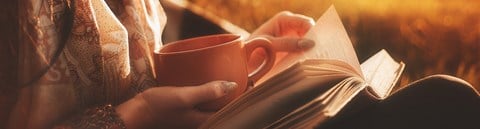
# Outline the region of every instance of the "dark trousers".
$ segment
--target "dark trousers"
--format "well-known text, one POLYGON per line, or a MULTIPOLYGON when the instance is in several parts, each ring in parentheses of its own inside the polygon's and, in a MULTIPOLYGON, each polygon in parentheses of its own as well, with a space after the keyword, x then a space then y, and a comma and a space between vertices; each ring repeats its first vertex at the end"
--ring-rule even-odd
POLYGON ((480 129, 480 98, 478 92, 468 83, 460 79, 446 75, 433 75, 412 83, 408 86, 391 95, 391 96, 372 107, 348 117, 331 121, 326 125, 320 128, 345 129, 419 129, 431 128, 432 129, 480 129))

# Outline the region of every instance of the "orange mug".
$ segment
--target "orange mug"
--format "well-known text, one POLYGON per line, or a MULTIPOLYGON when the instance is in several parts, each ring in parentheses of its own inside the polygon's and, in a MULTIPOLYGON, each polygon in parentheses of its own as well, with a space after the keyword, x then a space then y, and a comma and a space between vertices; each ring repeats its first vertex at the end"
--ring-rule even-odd
POLYGON ((238 86, 235 91, 226 96, 208 103, 200 104, 197 108, 204 110, 217 110, 224 106, 231 101, 245 92, 249 84, 252 84, 268 72, 272 67, 275 61, 275 53, 270 41, 264 38, 255 38, 246 42, 240 35, 230 34, 219 34, 215 35, 205 36, 183 40, 170 43, 162 47, 155 55, 155 67, 156 79, 161 85, 168 86, 192 86, 199 85, 216 80, 222 80, 236 82, 238 86), (263 48, 266 52, 266 56, 262 65, 251 73, 247 72, 247 62, 253 51, 258 48, 263 48))

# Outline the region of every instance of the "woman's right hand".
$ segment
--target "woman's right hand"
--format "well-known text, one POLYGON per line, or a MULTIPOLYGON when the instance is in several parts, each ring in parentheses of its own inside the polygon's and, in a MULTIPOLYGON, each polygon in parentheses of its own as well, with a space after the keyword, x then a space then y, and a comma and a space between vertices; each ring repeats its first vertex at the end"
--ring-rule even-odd
POLYGON ((126 127, 130 129, 150 127, 165 128, 196 128, 213 114, 215 112, 209 112, 201 111, 195 108, 199 104, 215 100, 226 95, 235 89, 238 85, 234 82, 220 81, 214 81, 202 85, 196 86, 172 87, 157 87, 149 89, 135 96, 135 97, 120 105, 115 109, 125 123, 126 127))

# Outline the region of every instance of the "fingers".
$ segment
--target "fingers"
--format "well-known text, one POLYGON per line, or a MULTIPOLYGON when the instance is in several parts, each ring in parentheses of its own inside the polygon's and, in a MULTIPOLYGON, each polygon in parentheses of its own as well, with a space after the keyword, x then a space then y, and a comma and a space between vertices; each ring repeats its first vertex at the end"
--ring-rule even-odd
POLYGON ((296 36, 303 37, 303 36, 315 23, 313 19, 304 15, 296 14, 292 13, 288 11, 284 11, 276 15, 278 22, 278 24, 277 22, 279 28, 276 35, 274 36, 296 36))
POLYGON ((288 11, 284 11, 277 14, 258 28, 255 32, 252 33, 252 35, 270 35, 276 37, 286 36, 297 37, 303 37, 303 36, 314 24, 315 23, 313 19, 309 17, 299 14, 295 14, 288 11))
POLYGON ((193 86, 181 87, 181 91, 179 95, 183 101, 184 101, 190 106, 194 106, 205 102, 212 101, 219 98, 224 96, 232 92, 237 88, 237 84, 235 82, 221 81, 214 81, 198 86, 193 86))
POLYGON ((284 11, 279 13, 257 29, 250 38, 255 38, 253 37, 260 36, 267 37, 272 43, 276 51, 283 51, 288 52, 306 50, 313 47, 316 44, 311 40, 301 38, 311 29, 311 27, 315 24, 313 19, 304 15, 296 14, 286 11, 284 11))

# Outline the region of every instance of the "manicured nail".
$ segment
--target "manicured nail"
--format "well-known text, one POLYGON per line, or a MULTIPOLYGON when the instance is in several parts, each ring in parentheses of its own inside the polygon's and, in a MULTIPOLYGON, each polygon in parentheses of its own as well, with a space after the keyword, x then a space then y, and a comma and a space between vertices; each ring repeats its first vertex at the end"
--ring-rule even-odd
POLYGON ((232 92, 237 88, 238 84, 234 82, 230 82, 225 81, 221 83, 223 84, 222 85, 221 87, 225 94, 227 94, 231 92, 232 92))
POLYGON ((307 49, 312 48, 315 44, 313 40, 307 39, 302 39, 300 40, 299 40, 297 44, 300 49, 307 49))

